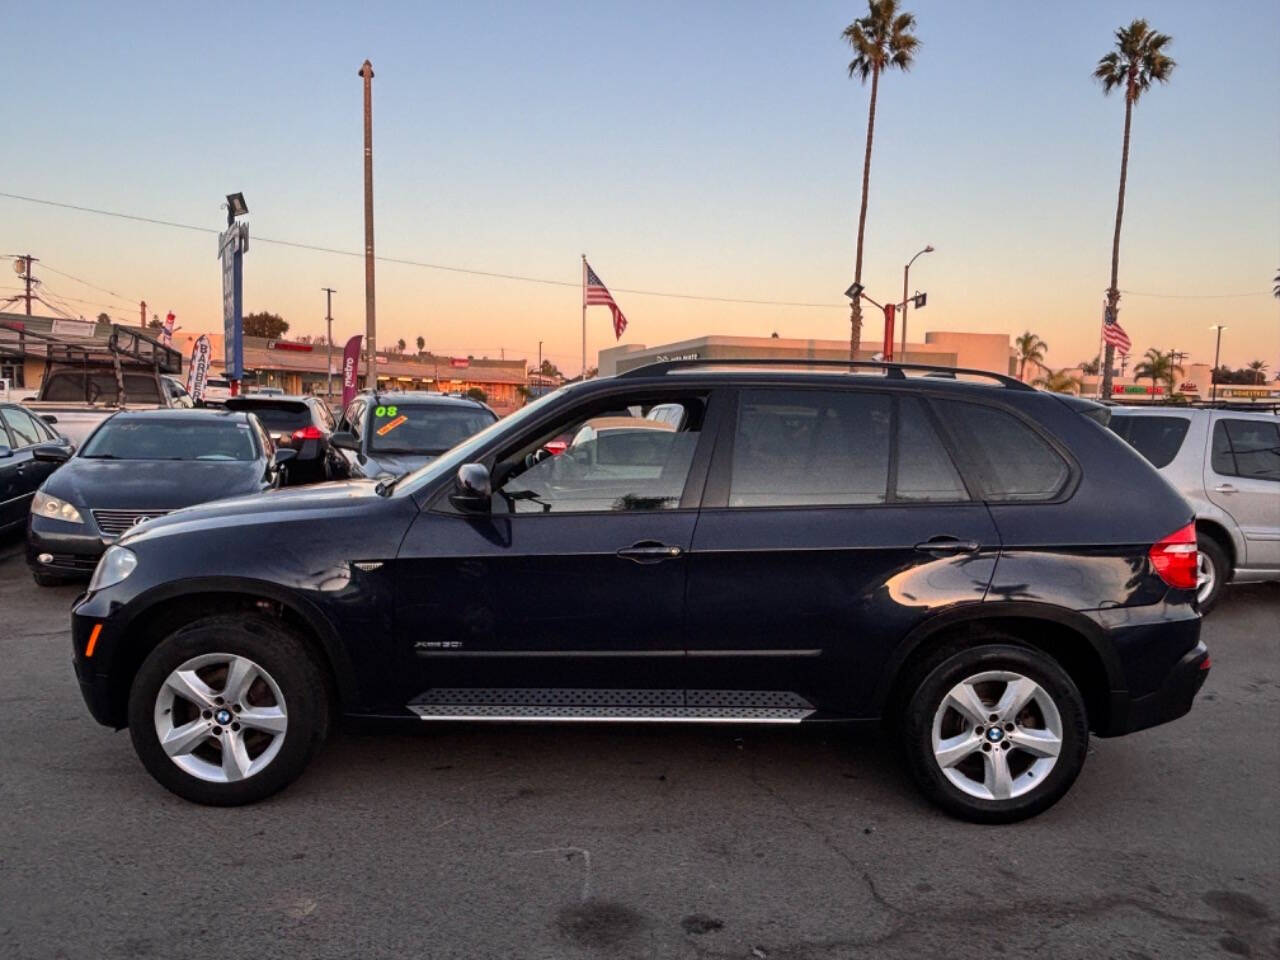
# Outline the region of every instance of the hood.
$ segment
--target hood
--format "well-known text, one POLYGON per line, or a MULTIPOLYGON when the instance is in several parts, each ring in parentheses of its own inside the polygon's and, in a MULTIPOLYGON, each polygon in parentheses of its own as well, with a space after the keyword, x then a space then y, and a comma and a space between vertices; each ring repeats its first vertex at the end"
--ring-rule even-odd
POLYGON ((360 468, 366 477, 377 478, 386 475, 394 477, 413 471, 435 459, 437 455, 416 454, 380 453, 376 452, 367 456, 360 468))
POLYGON ((45 492, 80 507, 92 509, 140 509, 173 510, 221 498, 241 495, 259 490, 261 461, 206 461, 98 460, 75 457, 55 471, 44 485, 45 492))
POLYGON ((372 480, 355 480, 281 489, 204 503, 153 519, 124 535, 120 543, 210 526, 260 526, 271 522, 294 520, 321 520, 336 513, 344 513, 353 506, 383 504, 387 500, 376 492, 377 483, 372 480))

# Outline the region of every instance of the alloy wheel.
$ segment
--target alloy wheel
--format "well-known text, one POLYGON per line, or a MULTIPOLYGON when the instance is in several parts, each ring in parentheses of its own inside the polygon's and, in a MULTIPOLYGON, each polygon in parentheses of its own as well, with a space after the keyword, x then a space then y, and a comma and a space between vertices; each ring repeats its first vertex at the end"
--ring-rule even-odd
POLYGON ((1197 567, 1197 585, 1196 589, 1197 601, 1203 605, 1212 595, 1217 585, 1217 573, 1214 563, 1206 551, 1202 549, 1198 552, 1197 567))
POLYGON ((959 682, 946 694, 935 713, 932 726, 932 746, 934 758, 945 777, 961 791, 982 800, 1007 800, 1022 796, 1046 781, 1062 750, 1063 730, 1061 715, 1051 696, 1040 684, 1017 672, 997 670, 978 673, 959 682))
POLYGON ((283 745, 288 725, 284 696, 275 680, 258 664, 248 658, 228 653, 209 653, 189 659, 170 673, 157 694, 154 711, 155 730, 161 748, 173 763, 188 774, 204 781, 223 783, 243 780, 262 771, 274 760, 283 745))

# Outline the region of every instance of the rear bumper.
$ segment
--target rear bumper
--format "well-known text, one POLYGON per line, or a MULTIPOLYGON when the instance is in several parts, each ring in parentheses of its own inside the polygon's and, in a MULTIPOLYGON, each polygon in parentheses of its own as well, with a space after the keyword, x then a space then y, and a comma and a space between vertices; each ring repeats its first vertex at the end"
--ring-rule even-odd
POLYGON ((1168 674, 1158 689, 1144 696, 1132 698, 1125 694, 1114 695, 1111 712, 1112 722, 1108 730, 1099 732, 1106 736, 1111 736, 1139 731, 1177 719, 1190 711, 1195 697, 1206 681, 1211 663, 1207 648, 1203 642, 1198 642, 1194 648, 1182 657, 1168 674))

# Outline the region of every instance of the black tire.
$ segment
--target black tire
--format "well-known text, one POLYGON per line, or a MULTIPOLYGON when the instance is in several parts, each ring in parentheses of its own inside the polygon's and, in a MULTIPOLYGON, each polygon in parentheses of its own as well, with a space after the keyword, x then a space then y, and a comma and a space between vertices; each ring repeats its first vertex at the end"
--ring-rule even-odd
POLYGON ((1206 596, 1199 600, 1199 609, 1202 615, 1207 615, 1216 605, 1220 598, 1223 586, 1231 577, 1230 563, 1224 550, 1216 539, 1204 532, 1197 531, 1197 547, 1210 569, 1214 581, 1206 596))
POLYGON ((146 658, 131 685, 128 707, 129 728, 134 747, 145 768, 162 785, 182 798, 206 805, 233 806, 257 802, 283 789, 303 772, 329 730, 329 705, 325 684, 303 641, 281 623, 253 614, 229 614, 202 619, 179 629, 161 642, 146 658), (268 673, 280 689, 289 723, 278 753, 263 770, 235 782, 214 782, 201 779, 176 766, 160 745, 154 718, 157 696, 170 673, 194 657, 214 653, 225 653, 248 658, 268 673))
POLYGON ((900 727, 910 772, 928 799, 955 816, 977 823, 1011 823, 1042 813, 1065 795, 1083 767, 1088 745, 1087 712, 1080 692, 1066 672, 1050 656, 1021 644, 1013 637, 991 636, 982 645, 945 648, 924 663, 916 674, 919 681, 909 688, 900 727), (1049 696, 1061 717, 1062 735, 1058 758, 1042 781, 1017 797, 1001 800, 974 797, 947 778, 935 757, 932 740, 935 715, 951 689, 970 676, 995 670, 1015 672, 1037 683, 1049 696))

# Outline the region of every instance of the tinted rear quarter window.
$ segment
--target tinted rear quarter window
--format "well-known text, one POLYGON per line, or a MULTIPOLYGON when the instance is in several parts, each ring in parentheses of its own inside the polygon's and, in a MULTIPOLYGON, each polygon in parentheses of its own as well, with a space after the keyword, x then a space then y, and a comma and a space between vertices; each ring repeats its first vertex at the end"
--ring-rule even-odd
POLYGON ((1211 466, 1217 474, 1247 478, 1280 481, 1280 425, 1263 421, 1232 419, 1222 419, 1215 423, 1212 441, 1211 466))
POLYGON ((1132 446, 1157 468, 1165 467, 1173 461, 1179 451, 1189 429, 1190 419, 1183 417, 1148 416, 1124 416, 1113 416, 1110 425, 1113 431, 1132 446))
POLYGON ((1070 476, 1070 467, 1047 441, 1019 418, 1001 409, 964 401, 934 400, 934 404, 954 440, 958 455, 966 461, 968 471, 979 485, 983 498, 992 501, 1021 502, 1053 499, 1061 492, 1070 476))

